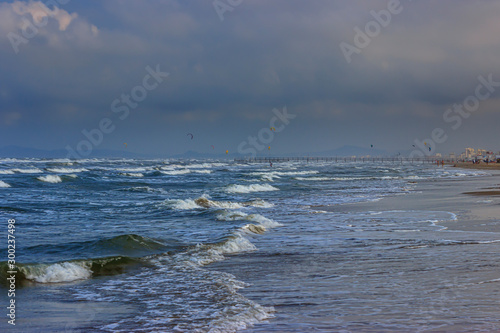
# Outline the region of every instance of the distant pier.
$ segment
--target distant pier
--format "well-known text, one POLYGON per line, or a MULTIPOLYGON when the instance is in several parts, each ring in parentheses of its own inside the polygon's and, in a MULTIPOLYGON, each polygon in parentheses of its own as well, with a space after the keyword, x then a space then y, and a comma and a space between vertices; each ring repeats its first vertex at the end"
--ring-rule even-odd
POLYGON ((354 162, 369 163, 382 162, 401 163, 405 162, 415 164, 435 163, 443 161, 445 164, 456 163, 456 159, 436 157, 413 158, 405 157, 250 157, 246 158, 235 158, 234 161, 241 163, 268 163, 291 162, 354 162))

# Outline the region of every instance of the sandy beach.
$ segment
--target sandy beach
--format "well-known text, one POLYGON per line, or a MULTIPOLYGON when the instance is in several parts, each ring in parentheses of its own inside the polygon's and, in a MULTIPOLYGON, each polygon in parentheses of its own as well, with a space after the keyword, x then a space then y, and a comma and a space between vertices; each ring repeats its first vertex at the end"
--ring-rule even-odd
MULTIPOLYGON (((377 202, 368 202, 355 204, 324 207, 328 211, 365 210, 372 211, 381 211, 405 209, 414 210, 449 211, 457 215, 457 221, 445 222, 441 223, 449 229, 468 231, 487 231, 500 232, 500 223, 498 219, 500 200, 500 172, 493 168, 500 166, 494 163, 494 167, 489 167, 491 171, 490 176, 456 179, 446 179, 435 181, 418 181, 416 188, 408 195, 387 197, 377 202)), ((470 168, 484 169, 479 165, 467 164, 470 168)))
POLYGON ((471 162, 457 162, 459 163, 450 164, 454 167, 468 169, 489 170, 500 170, 500 163, 486 163, 474 164, 471 162))

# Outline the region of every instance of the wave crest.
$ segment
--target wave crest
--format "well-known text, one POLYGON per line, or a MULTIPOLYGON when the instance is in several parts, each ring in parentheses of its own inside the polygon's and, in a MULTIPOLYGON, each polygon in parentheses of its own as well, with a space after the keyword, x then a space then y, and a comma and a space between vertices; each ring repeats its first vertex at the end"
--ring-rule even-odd
POLYGON ((252 184, 250 185, 231 185, 227 187, 225 191, 228 193, 250 193, 254 192, 273 191, 278 191, 279 189, 268 184, 252 184))
POLYGON ((46 170, 50 172, 57 173, 77 173, 90 171, 84 168, 47 168, 46 170))
POLYGON ((8 188, 12 186, 10 185, 9 184, 4 182, 5 181, 0 180, 0 188, 8 188))
POLYGON ((52 183, 58 183, 62 182, 62 180, 60 176, 54 175, 46 175, 48 176, 43 176, 37 177, 38 180, 43 182, 52 183))

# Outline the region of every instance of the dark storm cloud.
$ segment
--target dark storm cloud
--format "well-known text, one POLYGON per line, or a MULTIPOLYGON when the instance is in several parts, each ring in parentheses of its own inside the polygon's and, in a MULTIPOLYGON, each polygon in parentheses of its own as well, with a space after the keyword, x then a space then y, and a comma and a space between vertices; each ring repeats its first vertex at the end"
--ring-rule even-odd
MULTIPOLYGON (((446 1, 434 2, 400 1, 401 12, 391 17, 390 22, 348 63, 339 45, 343 42, 354 45, 355 27, 364 30, 366 24, 374 19, 370 11, 380 12, 387 9, 390 1, 243 1, 225 14, 222 22, 211 2, 161 1, 115 1, 70 2, 61 6, 26 44, 20 44, 17 55, 7 37, 9 31, 21 35, 22 17, 33 22, 37 2, 0 2, 0 66, 1 76, 0 87, 2 142, 58 149, 82 139, 81 129, 96 127, 100 119, 107 116, 115 121, 117 130, 104 140, 103 147, 111 148, 125 140, 136 143, 137 150, 173 152, 204 148, 203 144, 183 140, 186 132, 197 131, 200 137, 235 150, 239 143, 266 126, 272 116, 271 109, 285 106, 298 117, 284 132, 277 135, 275 143, 282 152, 329 149, 345 144, 365 144, 376 141, 381 146, 395 150, 408 148, 415 138, 424 138, 435 127, 448 128, 442 117, 445 110, 474 92, 478 76, 491 74, 499 82, 500 25, 497 18, 500 13, 500 4, 492 1, 446 1), (147 96, 125 121, 119 121, 111 109, 112 102, 141 83, 147 72, 145 68, 158 66, 171 75, 147 96), (165 148, 165 142, 176 143, 165 148)), ((444 151, 463 148, 477 131, 498 120, 498 94, 494 95, 457 131, 447 130, 452 139, 440 147, 444 151)), ((477 143, 496 150, 488 134, 477 143)))

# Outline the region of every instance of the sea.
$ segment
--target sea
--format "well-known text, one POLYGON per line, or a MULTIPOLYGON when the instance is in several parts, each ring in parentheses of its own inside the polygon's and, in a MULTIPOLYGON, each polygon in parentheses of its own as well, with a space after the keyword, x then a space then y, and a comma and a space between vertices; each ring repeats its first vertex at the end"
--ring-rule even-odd
POLYGON ((447 332, 500 332, 498 257, 500 237, 497 232, 463 232, 447 230, 443 223, 457 220, 456 211, 397 208, 381 210, 348 209, 359 203, 378 203, 389 197, 406 196, 410 199, 421 182, 451 181, 487 177, 485 172, 436 166, 432 164, 338 162, 280 162, 272 165, 225 160, 127 159, 0 159, 0 232, 4 235, 0 245, 1 292, 0 331, 5 332, 447 332), (8 219, 15 221, 15 259, 16 263, 15 326, 8 323, 8 285, 7 245, 8 219))

